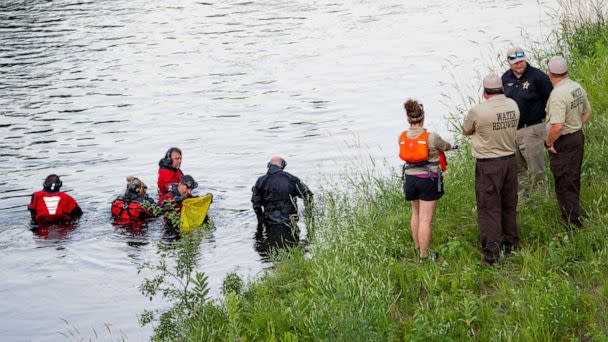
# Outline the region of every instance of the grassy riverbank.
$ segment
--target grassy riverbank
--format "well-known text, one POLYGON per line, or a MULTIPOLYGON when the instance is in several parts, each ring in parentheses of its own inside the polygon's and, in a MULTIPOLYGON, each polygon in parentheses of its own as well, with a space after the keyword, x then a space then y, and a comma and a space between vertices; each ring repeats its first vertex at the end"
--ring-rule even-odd
POLYGON ((569 56, 571 77, 587 89, 594 111, 590 123, 585 127, 586 147, 582 179, 582 205, 587 215, 584 230, 574 230, 562 225, 551 182, 547 195, 533 197, 520 207, 518 219, 522 249, 496 267, 482 267, 477 231, 474 186, 474 164, 466 143, 458 155, 452 158, 449 173, 445 176, 446 194, 439 202, 434 226, 432 247, 442 255, 437 262, 419 263, 415 261, 409 228, 409 205, 404 201, 399 176, 377 177, 372 173, 355 175, 341 185, 354 190, 347 193, 327 190, 322 198, 309 255, 297 249, 282 257, 275 269, 242 290, 230 291, 220 300, 206 303, 176 329, 182 336, 172 336, 177 340, 224 340, 289 341, 344 340, 348 341, 473 339, 478 340, 608 340, 608 228, 608 167, 605 150, 608 144, 608 26, 601 16, 592 21, 583 21, 563 26, 559 33, 569 56))

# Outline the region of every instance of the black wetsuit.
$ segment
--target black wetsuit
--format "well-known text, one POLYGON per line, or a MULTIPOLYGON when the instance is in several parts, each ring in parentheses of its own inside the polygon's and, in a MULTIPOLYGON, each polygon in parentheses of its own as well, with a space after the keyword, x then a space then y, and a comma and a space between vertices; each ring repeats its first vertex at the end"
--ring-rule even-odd
POLYGON ((297 239, 297 226, 294 224, 298 221, 297 197, 304 199, 306 208, 308 209, 314 195, 307 186, 297 177, 285 172, 279 167, 275 165, 270 165, 268 169, 267 174, 259 178, 252 189, 252 204, 258 220, 258 229, 266 226, 266 235, 280 235, 285 238, 289 237, 297 239))

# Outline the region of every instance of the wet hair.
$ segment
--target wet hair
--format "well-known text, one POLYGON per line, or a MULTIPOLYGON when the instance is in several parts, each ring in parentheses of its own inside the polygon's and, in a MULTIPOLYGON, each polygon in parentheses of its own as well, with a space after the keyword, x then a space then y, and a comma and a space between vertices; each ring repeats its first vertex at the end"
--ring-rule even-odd
POLYGON ((489 95, 505 94, 503 88, 484 88, 484 92, 489 95))
POLYGON ((132 176, 129 176, 126 178, 127 182, 127 190, 130 192, 137 193, 143 196, 147 187, 141 180, 136 177, 132 176))
POLYGON ((57 192, 61 189, 62 183, 58 175, 54 174, 49 174, 51 175, 48 175, 43 183, 43 189, 48 192, 57 192))
POLYGON ((404 108, 406 112, 408 121, 410 124, 415 123, 421 122, 424 118, 424 110, 423 105, 416 100, 412 99, 408 99, 404 104, 404 108))

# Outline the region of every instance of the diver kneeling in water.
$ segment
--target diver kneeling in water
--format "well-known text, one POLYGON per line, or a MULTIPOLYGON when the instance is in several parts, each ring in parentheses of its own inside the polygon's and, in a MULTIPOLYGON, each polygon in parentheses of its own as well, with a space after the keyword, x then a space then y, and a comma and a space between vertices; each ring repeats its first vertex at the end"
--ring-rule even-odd
POLYGON ((202 225, 208 221, 207 212, 213 200, 213 195, 209 193, 201 196, 193 196, 191 192, 199 186, 191 175, 183 175, 180 179, 178 184, 173 184, 165 195, 160 198, 158 203, 162 208, 166 223, 169 223, 170 228, 175 228, 179 227, 181 233, 185 233, 189 232, 193 229, 202 225))
POLYGON ((147 186, 139 179, 133 176, 129 176, 126 178, 127 182, 127 187, 124 195, 118 197, 112 202, 111 211, 117 222, 131 222, 144 220, 148 218, 155 217, 151 210, 155 205, 154 201, 146 192, 147 186))
POLYGON ((43 184, 43 190, 33 194, 28 209, 31 214, 32 220, 37 223, 52 223, 70 220, 78 217, 82 215, 82 211, 74 198, 60 190, 62 183, 58 175, 52 174, 47 176, 43 184))
POLYGON ((175 204, 175 208, 178 212, 181 208, 182 201, 188 198, 193 198, 192 191, 199 186, 198 185, 191 175, 185 175, 180 178, 179 183, 173 184, 169 187, 169 191, 159 198, 158 204, 163 206, 164 209, 167 209, 167 207, 172 200, 175 204))

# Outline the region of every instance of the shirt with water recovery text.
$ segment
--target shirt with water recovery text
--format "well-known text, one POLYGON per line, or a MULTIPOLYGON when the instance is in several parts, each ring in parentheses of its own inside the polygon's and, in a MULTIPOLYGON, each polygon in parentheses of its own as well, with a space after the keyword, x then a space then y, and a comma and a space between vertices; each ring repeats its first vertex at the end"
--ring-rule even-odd
POLYGON ((518 107, 515 101, 500 94, 493 96, 487 100, 471 108, 465 119, 462 127, 464 131, 472 132, 472 153, 474 157, 480 159, 501 157, 515 154, 516 146, 515 136, 520 114, 518 107))
POLYGON ((591 111, 591 107, 585 90, 576 82, 567 78, 558 83, 555 87, 549 99, 547 107, 548 114, 547 121, 547 129, 549 130, 552 124, 565 124, 561 134, 562 135, 578 132, 582 127, 582 117, 583 113, 591 111))
POLYGON ((520 113, 520 117, 518 125, 518 129, 527 125, 541 123, 545 118, 546 114, 545 107, 553 87, 547 75, 540 70, 528 64, 522 76, 518 79, 510 68, 502 75, 502 79, 505 96, 512 99, 517 103, 520 113))
MULTIPOLYGON (((428 168, 434 173, 439 173, 439 151, 445 151, 448 143, 441 138, 437 133, 430 132, 428 138, 428 157, 427 161, 429 162, 428 168)), ((428 174, 428 171, 426 167, 413 167, 409 168, 406 168, 405 173, 407 175, 415 175, 428 174)), ((407 138, 409 139, 416 138, 426 130, 423 128, 411 128, 407 130, 407 138)))

